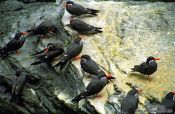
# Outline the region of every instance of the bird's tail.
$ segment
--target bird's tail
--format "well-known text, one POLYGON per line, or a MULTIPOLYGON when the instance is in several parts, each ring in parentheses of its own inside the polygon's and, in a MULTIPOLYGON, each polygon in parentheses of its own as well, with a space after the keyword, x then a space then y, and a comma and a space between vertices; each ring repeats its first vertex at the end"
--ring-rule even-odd
POLYGON ((60 68, 61 72, 68 63, 68 61, 61 61, 54 66, 54 67, 58 67, 59 65, 59 70, 60 68))
POLYGON ((98 12, 99 14, 100 10, 97 10, 88 8, 88 10, 92 11, 90 13, 90 14, 95 15, 97 15, 98 12))
POLYGON ((103 31, 99 29, 103 29, 99 27, 97 27, 93 30, 99 33, 102 33, 103 31))
POLYGON ((139 69, 139 65, 135 65, 133 69, 132 67, 131 69, 133 72, 135 71, 138 71, 139 69))
POLYGON ((35 65, 43 63, 43 61, 37 61, 33 63, 30 65, 35 65))
POLYGON ((5 47, 2 48, 1 46, 0 51, 0 58, 2 58, 7 55, 8 51, 5 47))
POLYGON ((73 99, 72 98, 72 102, 79 102, 79 101, 87 96, 86 94, 87 94, 86 90, 85 92, 83 92, 77 96, 73 99))
POLYGON ((13 103, 18 103, 19 101, 19 95, 18 95, 14 93, 13 93, 10 100, 10 103, 15 102, 13 103))

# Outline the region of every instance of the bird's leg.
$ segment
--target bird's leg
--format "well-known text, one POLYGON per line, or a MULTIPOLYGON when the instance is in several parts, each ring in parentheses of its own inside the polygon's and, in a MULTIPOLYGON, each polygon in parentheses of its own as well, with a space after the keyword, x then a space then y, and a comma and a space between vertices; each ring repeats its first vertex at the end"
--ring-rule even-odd
POLYGON ((75 15, 71 15, 70 18, 72 19, 76 17, 75 15))
POLYGON ((86 38, 85 37, 85 35, 78 34, 78 37, 82 39, 86 38))
POLYGON ((21 53, 18 49, 16 52, 17 55, 20 55, 21 53))
POLYGON ((41 38, 46 39, 50 38, 46 35, 41 35, 41 38))
POLYGON ((148 80, 151 81, 150 75, 148 75, 148 80))
POLYGON ((74 60, 78 60, 82 58, 81 57, 79 54, 78 56, 74 57, 74 60))
POLYGON ((101 98, 102 96, 98 94, 96 94, 96 98, 101 98))

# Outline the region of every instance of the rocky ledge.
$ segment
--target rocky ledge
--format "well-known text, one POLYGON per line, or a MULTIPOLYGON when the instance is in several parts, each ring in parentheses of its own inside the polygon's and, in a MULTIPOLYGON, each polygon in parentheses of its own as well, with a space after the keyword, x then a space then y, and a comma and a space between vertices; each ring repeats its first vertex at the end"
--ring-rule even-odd
MULTIPOLYGON (((43 64, 35 66, 29 65, 36 60, 29 55, 44 48, 50 42, 58 42, 63 43, 65 47, 70 43, 71 43, 77 33, 64 25, 68 24, 70 15, 65 11, 61 5, 64 1, 61 0, 56 3, 33 3, 24 5, 24 4, 19 3, 19 7, 1 11, 2 18, 0 20, 0 38, 1 46, 8 42, 11 35, 18 31, 24 31, 36 26, 44 20, 52 20, 58 26, 60 34, 56 36, 49 36, 49 39, 41 39, 35 36, 28 38, 21 49, 22 55, 11 54, 7 59, 0 60, 0 72, 2 80, 0 83, 0 106, 3 110, 0 112, 6 114, 7 112, 11 113, 15 111, 26 114, 41 113, 51 114, 84 113, 92 114, 96 113, 107 114, 115 114, 120 112, 120 108, 121 100, 130 88, 124 83, 128 82, 137 85, 144 91, 140 96, 140 103, 138 112, 145 114, 149 108, 161 100, 166 93, 174 89, 175 60, 174 56, 175 46, 174 34, 175 24, 175 14, 174 3, 166 3, 132 2, 115 2, 109 1, 97 2, 77 1, 81 4, 91 8, 100 9, 101 11, 97 17, 78 17, 88 23, 96 26, 103 27, 103 33, 99 34, 85 36, 84 41, 84 47, 81 54, 89 54, 93 59, 99 63, 106 72, 111 72, 116 79, 116 80, 106 86, 104 90, 99 94, 103 97, 96 99, 90 98, 80 101, 78 105, 71 102, 72 99, 85 88, 90 79, 84 78, 80 68, 79 61, 75 61, 67 67, 64 72, 60 72, 56 69, 52 69, 51 65, 43 64), (23 105, 9 104, 11 80, 16 68, 22 68, 26 73, 30 79, 26 84, 22 93, 23 105), (162 58, 158 63, 158 71, 151 76, 151 81, 141 75, 130 73, 130 70, 133 66, 142 62, 150 55, 162 58)), ((4 3, 0 3, 0 7, 4 7, 4 3)))

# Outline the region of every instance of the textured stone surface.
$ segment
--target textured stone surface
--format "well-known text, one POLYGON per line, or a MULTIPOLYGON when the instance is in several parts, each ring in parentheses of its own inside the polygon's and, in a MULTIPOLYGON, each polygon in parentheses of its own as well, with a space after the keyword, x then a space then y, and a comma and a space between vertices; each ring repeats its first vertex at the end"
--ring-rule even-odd
MULTIPOLYGON (((0 111, 8 112, 19 111, 28 114, 36 113, 67 114, 86 113, 91 114, 95 113, 108 114, 114 114, 120 111, 120 102, 130 88, 124 82, 130 82, 135 85, 136 83, 143 90, 143 94, 140 97, 140 102, 139 109, 147 110, 144 107, 145 104, 149 109, 153 104, 148 103, 147 98, 160 101, 164 94, 174 89, 174 85, 175 63, 174 54, 175 38, 174 40, 175 16, 174 3, 166 3, 132 2, 95 2, 91 0, 75 0, 79 3, 88 7, 97 9, 101 9, 101 11, 97 17, 79 17, 88 23, 96 26, 103 27, 103 33, 99 34, 86 36, 84 40, 84 48, 81 54, 88 54, 101 65, 106 72, 110 71, 116 79, 115 81, 107 85, 101 93, 100 91, 101 98, 88 98, 88 100, 83 100, 78 104, 71 103, 72 98, 82 91, 91 79, 85 77, 82 81, 83 75, 80 68, 79 61, 75 61, 70 64, 64 72, 60 72, 56 69, 52 69, 51 65, 43 64, 35 66, 31 66, 30 64, 37 60, 29 55, 46 47, 49 42, 62 42, 66 48, 68 44, 72 42, 77 33, 66 27, 64 28, 64 24, 69 23, 69 15, 66 11, 64 15, 64 10, 60 5, 65 1, 57 0, 56 3, 33 3, 25 5, 19 2, 23 8, 15 12, 15 8, 4 8, 0 20, 0 42, 1 46, 5 45, 14 34, 16 31, 24 31, 38 25, 44 20, 51 20, 58 26, 60 33, 56 36, 49 35, 49 39, 41 39, 36 36, 26 39, 24 46, 19 50, 23 53, 20 55, 11 54, 7 59, 0 60, 0 74, 4 76, 0 76, 0 108, 5 110, 0 111), (24 69, 30 80, 26 84, 22 93, 23 104, 21 105, 9 104, 11 80, 15 69, 20 67, 20 68, 24 69), (138 74, 130 74, 130 68, 146 59, 150 55, 162 58, 158 63, 159 67, 157 72, 151 76, 151 81, 150 81, 138 74)), ((4 7, 4 4, 0 4, 0 7, 4 7)), ((55 60, 52 65, 59 61, 55 60)), ((143 113, 147 112, 139 112, 143 113)))
MULTIPOLYGON (((125 2, 107 2, 78 2, 87 7, 98 9, 101 9, 101 11, 97 17, 87 17, 83 16, 79 17, 86 22, 92 25, 99 27, 103 27, 103 33, 94 35, 89 35, 85 37, 84 44, 84 48, 81 54, 88 54, 108 71, 109 71, 116 77, 116 81, 106 87, 101 93, 103 97, 99 100, 95 99, 90 99, 91 104, 100 112, 103 113, 107 112, 112 114, 113 112, 109 112, 110 108, 110 104, 112 101, 112 109, 118 109, 120 105, 118 97, 113 97, 113 84, 116 84, 121 90, 127 92, 130 88, 124 83, 129 82, 138 86, 143 89, 143 93, 140 97, 140 101, 143 105, 146 99, 144 98, 155 99, 159 102, 166 93, 173 90, 175 86, 174 81, 174 76, 175 72, 174 65, 174 33, 174 8, 175 4, 173 3, 166 4, 164 3, 134 2, 127 3, 125 2), (138 74, 130 73, 130 69, 135 65, 140 63, 146 60, 149 55, 162 58, 158 63, 158 68, 157 72, 152 75, 150 81, 142 75, 138 74), (102 108, 105 103, 104 109, 102 108), (110 102, 105 102, 108 100, 110 102)), ((69 23, 69 19, 70 15, 66 13, 63 18, 65 25, 69 23)), ((76 35, 76 32, 67 27, 67 29, 71 35, 76 35)), ((79 68, 79 62, 74 64, 79 68)), ((141 104, 139 108, 142 108, 141 104)))

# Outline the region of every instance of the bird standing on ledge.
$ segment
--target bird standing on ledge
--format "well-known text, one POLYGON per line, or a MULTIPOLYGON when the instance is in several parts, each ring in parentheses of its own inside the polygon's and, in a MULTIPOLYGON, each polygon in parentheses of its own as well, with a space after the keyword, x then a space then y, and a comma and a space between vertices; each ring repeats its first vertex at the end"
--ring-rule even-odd
POLYGON ((157 58, 155 58, 151 56, 147 58, 146 62, 144 62, 139 65, 135 65, 134 68, 130 69, 134 72, 139 72, 143 74, 148 75, 149 78, 149 74, 150 75, 157 71, 157 65, 156 61, 161 59, 157 58))
POLYGON ((31 33, 26 37, 30 37, 36 35, 40 35, 46 37, 47 33, 54 34, 52 35, 58 34, 59 31, 57 27, 50 21, 44 21, 40 23, 37 27, 33 29, 27 30, 28 33, 31 33))
POLYGON ((106 85, 108 81, 108 79, 110 79, 113 77, 106 77, 103 73, 99 73, 97 77, 93 77, 92 79, 86 88, 84 92, 81 93, 73 99, 72 98, 72 102, 78 102, 82 99, 92 95, 98 94, 106 85))
POLYGON ((21 37, 24 35, 29 34, 26 32, 19 32, 17 33, 16 33, 14 38, 8 42, 5 46, 0 49, 0 57, 3 58, 9 53, 15 51, 16 51, 17 54, 19 54, 18 51, 23 45, 25 41, 25 37, 21 37))
POLYGON ((165 97, 161 102, 159 106, 157 111, 158 113, 156 114, 174 114, 175 112, 175 91, 173 91, 168 93, 167 93, 165 97))
POLYGON ((140 94, 141 90, 134 88, 133 89, 129 91, 125 97, 123 99, 121 105, 121 114, 135 114, 135 111, 138 107, 139 99, 138 94, 139 92, 140 94))
POLYGON ((100 29, 103 29, 99 27, 95 27, 84 22, 78 19, 71 18, 70 22, 71 23, 67 25, 69 26, 74 30, 75 30, 79 33, 83 34, 94 33, 99 33, 104 32, 100 29))
POLYGON ((66 7, 66 9, 72 16, 70 17, 80 16, 81 15, 88 14, 96 16, 97 14, 98 12, 99 14, 99 10, 98 10, 87 8, 84 7, 71 1, 69 1, 65 2, 66 3, 62 6, 66 7))
POLYGON ((38 61, 37 61, 31 64, 31 65, 35 65, 40 64, 46 62, 50 62, 56 57, 60 55, 64 52, 63 46, 62 45, 58 46, 56 45, 58 44, 50 43, 49 43, 45 49, 39 52, 34 54, 34 56, 35 56, 40 60, 38 61))
POLYGON ((81 52, 83 48, 83 44, 81 40, 81 38, 77 37, 79 38, 75 39, 73 43, 69 45, 67 50, 64 54, 59 63, 57 63, 54 67, 60 66, 60 70, 64 70, 63 69, 72 58, 73 60, 73 58, 78 60, 79 59, 81 58, 78 56, 81 52))

